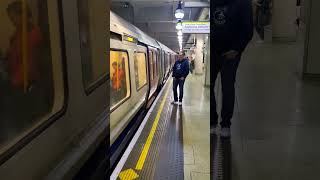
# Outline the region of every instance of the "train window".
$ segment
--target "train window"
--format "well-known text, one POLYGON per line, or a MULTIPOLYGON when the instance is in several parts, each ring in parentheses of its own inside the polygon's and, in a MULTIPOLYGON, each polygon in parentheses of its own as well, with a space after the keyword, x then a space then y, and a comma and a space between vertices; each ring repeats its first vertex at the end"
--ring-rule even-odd
POLYGON ((167 58, 165 53, 163 53, 164 67, 164 72, 166 72, 166 60, 167 62, 166 58, 167 58))
POLYGON ((137 52, 139 53, 135 53, 135 57, 134 62, 135 71, 136 87, 138 91, 140 89, 147 84, 147 74, 146 57, 145 53, 137 52))
POLYGON ((154 50, 153 53, 153 73, 154 75, 152 76, 157 77, 158 73, 157 64, 157 56, 154 50))
POLYGON ((55 114, 61 110, 64 102, 64 86, 60 44, 59 23, 57 6, 56 1, 10 0, 0 1, 0 18, 1 26, 6 28, 0 28, 0 154, 16 144, 22 138, 28 135, 55 114))
POLYGON ((127 52, 111 50, 110 53, 110 77, 111 81, 110 86, 111 86, 110 91, 110 101, 111 109, 113 109, 124 101, 128 98, 130 97, 130 86, 129 69, 128 56, 127 52))
POLYGON ((149 57, 150 67, 150 78, 152 82, 154 78, 154 69, 153 65, 154 67, 153 63, 154 65, 153 57, 153 53, 150 49, 149 53, 149 57))
POLYGON ((104 38, 101 38, 101 34, 106 34, 105 30, 105 26, 101 24, 99 18, 95 12, 100 12, 95 9, 98 9, 99 3, 96 3, 96 1, 82 0, 78 0, 79 32, 81 55, 83 78, 85 89, 87 90, 94 86, 100 82, 106 79, 107 71, 108 67, 108 63, 106 60, 107 56, 105 46, 105 42, 104 38))

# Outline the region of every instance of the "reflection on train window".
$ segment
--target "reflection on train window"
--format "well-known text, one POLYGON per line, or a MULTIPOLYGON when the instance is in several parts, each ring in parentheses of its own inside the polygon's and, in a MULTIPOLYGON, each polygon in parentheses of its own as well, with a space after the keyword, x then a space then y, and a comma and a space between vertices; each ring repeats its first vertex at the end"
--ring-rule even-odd
POLYGON ((97 4, 100 4, 94 1, 86 0, 78 0, 78 7, 79 25, 81 56, 82 65, 83 77, 84 84, 86 89, 93 85, 97 83, 97 81, 103 80, 106 75, 107 71, 107 61, 105 61, 106 57, 106 52, 104 48, 104 43, 105 43, 103 39, 101 39, 101 34, 104 34, 104 25, 98 22, 100 17, 97 17, 95 11, 97 4))
POLYGON ((26 0, 22 1, 14 0, 8 0, 4 1, 0 1, 0 18, 1 26, 6 28, 0 28, 0 154, 12 145, 13 145, 22 137, 27 134, 41 123, 49 119, 53 114, 58 112, 62 107, 64 94, 63 93, 63 87, 62 68, 59 45, 59 28, 57 23, 57 10, 50 10, 48 15, 48 8, 47 1, 40 1, 26 0), (53 23, 50 21, 56 19, 53 23))
POLYGON ((136 87, 138 91, 140 89, 147 84, 147 76, 146 57, 145 53, 135 53, 134 65, 135 69, 135 73, 136 87))
POLYGON ((151 82, 154 78, 154 70, 153 67, 154 69, 153 64, 154 64, 153 59, 153 52, 151 51, 149 51, 149 55, 150 69, 150 76, 151 82))
POLYGON ((112 109, 129 97, 131 92, 130 91, 129 67, 128 62, 128 55, 126 52, 110 50, 110 76, 111 82, 110 86, 111 86, 110 90, 111 108, 112 109))

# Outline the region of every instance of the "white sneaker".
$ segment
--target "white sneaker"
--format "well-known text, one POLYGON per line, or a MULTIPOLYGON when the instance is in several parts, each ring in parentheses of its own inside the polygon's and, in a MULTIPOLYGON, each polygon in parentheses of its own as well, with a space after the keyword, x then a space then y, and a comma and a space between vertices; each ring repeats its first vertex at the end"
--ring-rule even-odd
POLYGON ((221 137, 228 138, 231 136, 231 132, 230 128, 222 128, 221 131, 221 137))
POLYGON ((172 105, 178 105, 178 102, 176 101, 171 102, 172 105))
POLYGON ((178 105, 181 106, 182 106, 182 102, 178 102, 178 105))

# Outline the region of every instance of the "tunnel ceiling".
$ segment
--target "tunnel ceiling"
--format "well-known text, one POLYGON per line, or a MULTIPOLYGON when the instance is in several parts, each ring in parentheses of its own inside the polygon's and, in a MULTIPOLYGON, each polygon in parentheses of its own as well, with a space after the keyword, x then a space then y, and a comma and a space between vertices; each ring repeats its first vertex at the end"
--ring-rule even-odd
MULTIPOLYGON (((111 8, 113 12, 135 25, 148 34, 175 51, 179 51, 179 45, 177 37, 177 32, 175 28, 175 25, 177 21, 174 16, 174 13, 177 7, 178 1, 176 0, 125 0, 127 1, 119 0, 112 0, 112 4, 111 8)), ((201 12, 201 8, 184 8, 185 14, 184 20, 197 20, 201 12)), ((184 34, 183 41, 184 46, 190 35, 184 34)), ((183 2, 202 2, 202 0, 187 0, 183 2)), ((209 2, 207 0, 203 2, 209 2)))

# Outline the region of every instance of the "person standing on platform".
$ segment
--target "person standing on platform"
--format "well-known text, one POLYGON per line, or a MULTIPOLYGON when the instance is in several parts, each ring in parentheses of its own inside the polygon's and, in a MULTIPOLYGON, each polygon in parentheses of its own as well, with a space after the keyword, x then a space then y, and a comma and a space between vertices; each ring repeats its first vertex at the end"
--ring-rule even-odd
POLYGON ((183 95, 183 91, 185 80, 189 73, 189 63, 187 59, 186 60, 185 55, 183 52, 179 54, 179 58, 178 59, 175 63, 173 67, 173 71, 172 75, 173 79, 173 86, 174 102, 171 103, 173 104, 182 106, 183 95), (179 100, 178 97, 177 88, 179 85, 179 100))
MULTIPOLYGON (((235 86, 236 74, 238 66, 239 65, 242 53, 252 38, 253 34, 253 23, 252 0, 215 0, 213 4, 213 38, 213 68, 211 76, 213 80, 213 88, 219 72, 221 74, 222 94, 222 105, 221 118, 222 120, 220 124, 221 128, 221 136, 230 138, 231 132, 230 133, 231 120, 233 116, 235 99, 235 86)), ((218 116, 216 106, 215 94, 212 93, 211 99, 213 110, 213 114, 211 118, 211 133, 216 133, 216 128, 218 124, 218 116)))

